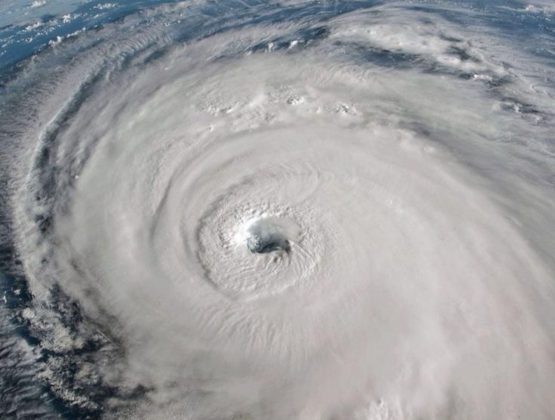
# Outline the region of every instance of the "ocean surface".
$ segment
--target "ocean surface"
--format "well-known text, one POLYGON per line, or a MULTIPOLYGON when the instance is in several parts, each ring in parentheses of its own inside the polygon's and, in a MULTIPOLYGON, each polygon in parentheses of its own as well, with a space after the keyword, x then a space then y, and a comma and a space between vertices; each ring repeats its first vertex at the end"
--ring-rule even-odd
POLYGON ((98 418, 235 420, 552 419, 555 412, 555 54, 555 3, 551 0, 402 1, 208 0, 165 1, 5 0, 0 3, 0 419, 94 419, 98 418))

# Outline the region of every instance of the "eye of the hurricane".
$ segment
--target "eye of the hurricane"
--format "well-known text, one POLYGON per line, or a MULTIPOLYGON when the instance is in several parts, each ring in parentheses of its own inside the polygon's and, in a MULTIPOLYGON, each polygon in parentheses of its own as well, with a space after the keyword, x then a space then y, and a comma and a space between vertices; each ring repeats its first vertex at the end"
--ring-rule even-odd
POLYGON ((279 223, 271 219, 267 218, 256 221, 248 228, 247 233, 246 244, 248 248, 252 253, 263 254, 274 252, 284 252, 289 253, 291 248, 290 243, 286 235, 285 230, 279 223))
POLYGON ((210 286, 232 300, 253 300, 279 294, 293 287, 299 288, 309 286, 315 277, 315 271, 319 269, 321 250, 317 243, 324 243, 318 226, 303 209, 293 208, 281 209, 274 205, 272 209, 256 210, 257 206, 249 203, 247 206, 233 207, 228 211, 212 211, 199 231, 199 251, 197 255, 205 274, 204 278, 210 286))

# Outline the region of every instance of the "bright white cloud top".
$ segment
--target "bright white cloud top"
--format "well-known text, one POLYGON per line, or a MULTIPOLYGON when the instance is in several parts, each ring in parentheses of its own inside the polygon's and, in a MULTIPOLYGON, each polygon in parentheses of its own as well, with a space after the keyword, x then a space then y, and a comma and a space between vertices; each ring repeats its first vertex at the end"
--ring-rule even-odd
MULTIPOLYGON (((12 239, 33 299, 20 314, 40 350, 49 356, 38 361, 36 374, 65 405, 109 417, 214 419, 549 419, 555 411, 555 237, 555 162, 553 152, 553 65, 484 24, 479 10, 411 6, 401 2, 347 12, 303 2, 220 11, 211 17, 205 3, 184 3, 150 9, 90 32, 62 40, 27 64, 27 73, 12 82, 12 89, 28 87, 28 96, 13 93, 4 100, 2 165, 7 171, 12 239), (198 31, 178 32, 183 25, 192 25, 198 31), (277 17, 285 9, 292 19, 277 17)), ((39 356, 30 344, 20 344, 30 358, 39 356)))

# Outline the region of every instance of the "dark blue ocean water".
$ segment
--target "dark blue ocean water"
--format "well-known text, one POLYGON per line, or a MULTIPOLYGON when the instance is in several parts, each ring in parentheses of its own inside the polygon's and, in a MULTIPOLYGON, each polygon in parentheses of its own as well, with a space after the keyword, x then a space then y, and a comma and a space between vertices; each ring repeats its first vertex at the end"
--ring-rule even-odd
MULTIPOLYGON (((0 74, 4 79, 8 73, 15 71, 14 67, 23 60, 38 53, 59 40, 78 33, 96 30, 106 24, 166 3, 171 4, 180 3, 173 1, 86 1, 68 0, 56 2, 26 1, 7 1, 1 6, 0 21, 0 74)), ((250 24, 277 22, 301 18, 307 15, 317 19, 375 6, 385 2, 373 1, 342 1, 306 2, 301 6, 283 7, 280 3, 270 4, 253 0, 241 1, 228 0, 215 2, 208 1, 196 7, 199 19, 208 20, 228 15, 231 24, 227 28, 233 27, 233 16, 249 12, 253 9, 260 9, 265 15, 248 23, 250 24)), ((492 0, 453 2, 478 13, 477 18, 501 33, 520 41, 554 36, 554 25, 550 11, 544 12, 540 7, 538 12, 530 13, 521 13, 528 3, 516 1, 492 0)), ((417 10, 421 9, 432 12, 437 7, 437 13, 462 23, 468 18, 455 12, 451 14, 443 10, 442 2, 411 1, 408 6, 417 10)), ((540 55, 553 60, 552 51, 549 51, 550 45, 542 45, 542 42, 529 42, 528 47, 540 55)), ((200 35, 184 26, 178 30, 185 32, 192 37, 200 35)))

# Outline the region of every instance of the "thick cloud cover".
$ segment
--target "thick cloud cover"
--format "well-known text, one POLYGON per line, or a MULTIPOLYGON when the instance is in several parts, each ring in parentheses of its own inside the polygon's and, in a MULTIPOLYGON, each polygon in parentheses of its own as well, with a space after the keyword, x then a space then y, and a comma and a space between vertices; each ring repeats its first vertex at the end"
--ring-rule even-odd
POLYGON ((19 315, 38 344, 31 352, 47 352, 36 375, 59 400, 82 413, 151 418, 232 419, 451 419, 550 418, 555 410, 554 248, 553 66, 523 49, 516 40, 503 40, 475 11, 396 4, 343 10, 336 4, 288 3, 217 9, 208 3, 185 3, 151 9, 56 45, 27 65, 27 74, 13 81, 12 92, 28 87, 28 94, 14 93, 5 100, 3 165, 9 175, 11 236, 32 298, 19 315))

